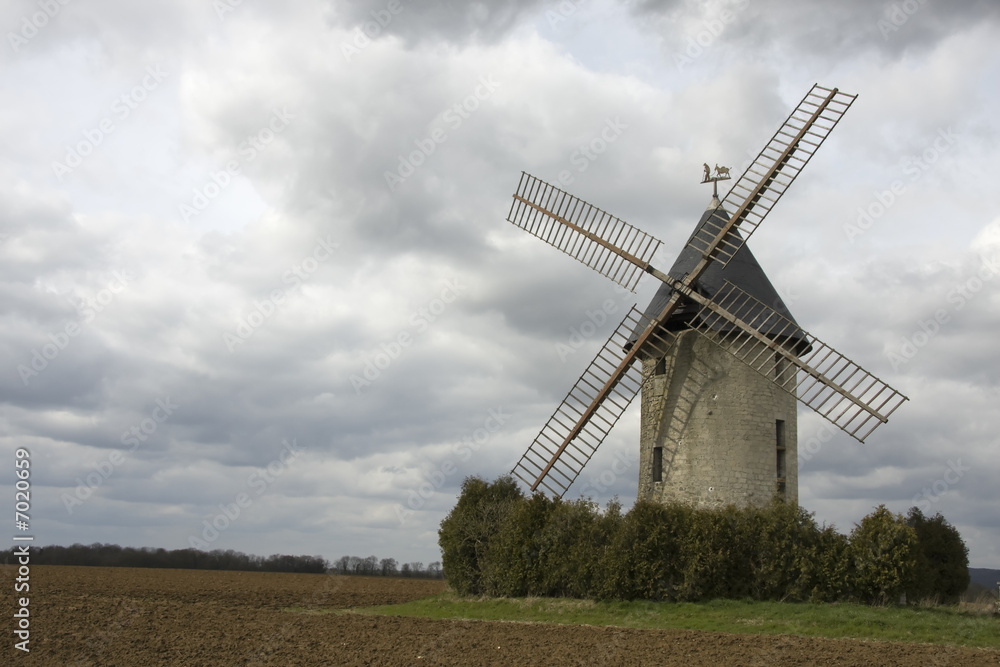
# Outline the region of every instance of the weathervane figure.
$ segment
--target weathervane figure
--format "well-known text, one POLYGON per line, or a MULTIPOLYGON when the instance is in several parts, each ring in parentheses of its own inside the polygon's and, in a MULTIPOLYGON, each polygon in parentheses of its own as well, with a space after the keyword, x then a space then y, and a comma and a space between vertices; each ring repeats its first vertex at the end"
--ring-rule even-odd
POLYGON ((730 180, 730 168, 723 166, 720 167, 716 162, 715 169, 715 176, 712 176, 712 172, 708 163, 703 163, 704 170, 704 174, 702 183, 713 183, 713 196, 717 198, 718 197, 717 182, 721 180, 730 180))

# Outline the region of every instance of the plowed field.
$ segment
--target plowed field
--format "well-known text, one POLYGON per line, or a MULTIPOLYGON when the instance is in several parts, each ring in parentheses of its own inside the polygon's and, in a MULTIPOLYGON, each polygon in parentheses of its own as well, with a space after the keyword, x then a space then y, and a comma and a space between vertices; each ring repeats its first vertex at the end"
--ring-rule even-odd
MULTIPOLYGON (((936 665, 965 666, 1000 665, 1000 652, 924 645, 780 636, 761 636, 675 630, 647 630, 498 622, 432 620, 319 612, 412 600, 443 590, 441 581, 176 570, 34 566, 31 571, 31 652, 27 655, 13 649, 10 630, 14 604, 11 594, 4 596, 5 664, 134 666, 145 665, 647 665, 936 665)), ((10 567, 4 570, 5 590, 12 590, 10 567)))

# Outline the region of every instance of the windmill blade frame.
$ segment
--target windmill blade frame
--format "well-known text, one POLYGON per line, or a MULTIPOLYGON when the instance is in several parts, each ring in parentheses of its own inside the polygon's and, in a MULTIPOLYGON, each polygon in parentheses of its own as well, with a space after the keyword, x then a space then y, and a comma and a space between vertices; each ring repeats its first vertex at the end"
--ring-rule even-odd
POLYGON ((647 338, 643 341, 645 348, 663 356, 673 344, 674 335, 650 326, 651 322, 634 305, 619 324, 549 419, 513 469, 512 474, 526 483, 533 492, 540 486, 559 497, 565 493, 639 391, 642 384, 641 370, 635 365, 640 345, 628 349, 629 337, 636 326, 646 323, 647 338))
POLYGON ((811 88, 722 200, 722 210, 732 211, 729 218, 718 213, 713 215, 688 244, 702 253, 704 257, 718 261, 725 266, 745 243, 830 134, 858 96, 815 84, 811 88))
POLYGON ((507 219, 511 223, 546 242, 628 289, 632 292, 661 244, 660 240, 592 205, 532 175, 522 172, 507 219))
POLYGON ((794 322, 727 280, 721 291, 710 300, 675 281, 674 288, 702 306, 692 321, 692 328, 712 341, 862 443, 881 424, 908 398, 830 346, 804 330, 794 322), (720 324, 728 324, 733 328, 720 334, 720 324))

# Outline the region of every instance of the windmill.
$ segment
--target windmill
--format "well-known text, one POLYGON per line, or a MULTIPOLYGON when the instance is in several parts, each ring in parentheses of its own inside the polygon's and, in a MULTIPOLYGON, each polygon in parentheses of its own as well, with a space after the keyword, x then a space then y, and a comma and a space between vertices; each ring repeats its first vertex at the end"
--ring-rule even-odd
POLYGON ((649 264, 661 242, 645 232, 531 175, 522 172, 507 220, 632 291, 643 274, 651 274, 663 283, 644 313, 632 307, 511 471, 532 490, 563 497, 637 393, 643 390, 639 498, 691 500, 697 504, 762 504, 777 494, 797 503, 796 398, 861 442, 907 399, 903 395, 797 325, 746 246, 747 241, 853 103, 855 96, 815 84, 721 201, 717 198, 717 181, 728 180, 728 169, 717 167, 715 178, 705 164, 705 182, 712 182, 716 194, 672 268, 666 274, 649 264))

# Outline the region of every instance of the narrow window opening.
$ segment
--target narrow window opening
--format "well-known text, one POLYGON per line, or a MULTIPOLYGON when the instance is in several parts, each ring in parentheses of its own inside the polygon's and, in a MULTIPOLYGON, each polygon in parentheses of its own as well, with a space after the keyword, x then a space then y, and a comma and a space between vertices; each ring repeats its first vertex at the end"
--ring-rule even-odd
POLYGON ((654 447, 653 450, 652 473, 652 478, 653 482, 662 482, 662 447, 654 447))
POLYGON ((785 422, 782 420, 776 420, 775 436, 776 440, 776 489, 779 495, 784 496, 786 489, 786 443, 785 422))
POLYGON ((775 378, 779 385, 784 387, 790 376, 789 375, 790 363, 779 353, 775 351, 775 369, 774 367, 775 378))
POLYGON ((654 375, 662 376, 666 374, 666 362, 665 357, 661 357, 657 362, 654 371, 654 375))

